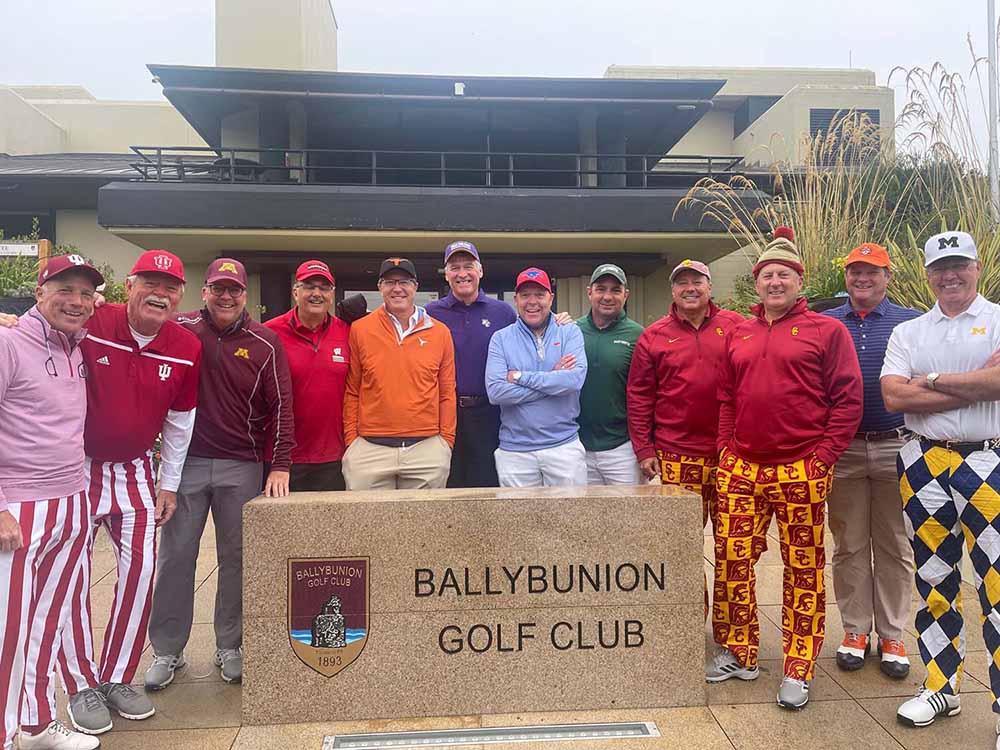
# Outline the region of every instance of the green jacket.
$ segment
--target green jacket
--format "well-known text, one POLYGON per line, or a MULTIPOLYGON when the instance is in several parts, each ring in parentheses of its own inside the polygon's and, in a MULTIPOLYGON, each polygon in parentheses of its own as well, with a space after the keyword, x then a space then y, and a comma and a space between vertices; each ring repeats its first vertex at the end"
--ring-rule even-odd
POLYGON ((605 329, 597 329, 590 313, 576 321, 583 334, 588 367, 586 379, 580 397, 579 436, 587 451, 604 451, 617 448, 629 440, 627 424, 626 389, 631 361, 636 342, 644 329, 640 324, 628 318, 623 310, 618 319, 605 329))

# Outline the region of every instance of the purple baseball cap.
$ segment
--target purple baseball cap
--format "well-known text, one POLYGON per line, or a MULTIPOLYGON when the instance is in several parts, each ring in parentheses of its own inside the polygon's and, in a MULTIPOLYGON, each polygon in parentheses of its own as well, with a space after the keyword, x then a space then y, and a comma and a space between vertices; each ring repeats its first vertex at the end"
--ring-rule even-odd
POLYGON ((478 261, 480 260, 477 248, 471 242, 460 240, 451 243, 445 248, 444 255, 444 262, 447 263, 449 259, 453 254, 461 252, 469 254, 478 261))

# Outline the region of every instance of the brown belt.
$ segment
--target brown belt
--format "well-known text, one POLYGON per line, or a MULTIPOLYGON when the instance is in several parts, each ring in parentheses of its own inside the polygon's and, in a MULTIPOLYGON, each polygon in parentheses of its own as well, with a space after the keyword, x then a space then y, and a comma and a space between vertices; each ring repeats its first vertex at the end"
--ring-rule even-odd
POLYGON ((899 439, 903 437, 900 429, 894 429, 894 430, 871 432, 857 432, 854 438, 871 442, 872 441, 881 441, 891 439, 899 439))

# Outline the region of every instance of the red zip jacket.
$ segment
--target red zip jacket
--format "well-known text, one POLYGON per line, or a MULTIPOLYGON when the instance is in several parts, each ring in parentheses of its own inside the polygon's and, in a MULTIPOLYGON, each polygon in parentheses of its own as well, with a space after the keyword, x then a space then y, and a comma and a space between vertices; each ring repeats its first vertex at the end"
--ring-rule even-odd
POLYGON ((707 316, 698 330, 677 313, 674 305, 669 314, 651 325, 640 335, 634 351, 627 385, 628 429, 634 452, 639 460, 655 457, 656 449, 696 456, 716 456, 718 419, 717 378, 720 360, 725 352, 725 334, 745 319, 737 313, 722 309, 710 301, 707 316))
POLYGON ((718 396, 720 407, 718 448, 728 447, 744 459, 769 464, 793 462, 814 453, 824 463, 833 466, 856 434, 863 413, 863 390, 861 372, 850 333, 840 321, 808 310, 805 298, 800 298, 785 316, 769 324, 765 319, 762 305, 753 306, 754 317, 735 327, 726 337, 726 353, 721 362, 718 396))
POLYGON ((292 463, 297 464, 310 464, 341 461, 345 448, 343 430, 343 402, 349 363, 349 326, 337 317, 328 316, 326 324, 316 331, 311 331, 299 321, 296 309, 292 308, 289 312, 265 322, 264 326, 275 332, 281 341, 288 360, 293 393, 296 448, 292 451, 292 463))
POLYGON ((244 313, 237 321, 222 332, 215 327, 207 310, 177 316, 176 320, 198 337, 202 345, 202 353, 197 414, 188 456, 260 462, 265 461, 265 441, 272 440, 272 470, 290 470, 292 449, 295 444, 292 390, 286 355, 276 334, 244 313))

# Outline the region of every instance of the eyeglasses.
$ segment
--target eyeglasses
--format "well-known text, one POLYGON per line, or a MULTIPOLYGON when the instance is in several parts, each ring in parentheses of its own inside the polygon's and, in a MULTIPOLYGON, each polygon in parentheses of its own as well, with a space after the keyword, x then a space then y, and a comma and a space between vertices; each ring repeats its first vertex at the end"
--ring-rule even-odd
POLYGON ((240 298, 246 291, 244 288, 236 286, 217 284, 212 284, 207 287, 213 296, 223 298, 221 297, 229 296, 234 299, 240 298))
POLYGON ((396 278, 392 279, 388 278, 379 279, 379 285, 392 288, 393 287, 402 287, 404 288, 416 285, 416 281, 409 278, 396 278))
POLYGON ((928 273, 936 275, 950 271, 961 272, 969 269, 973 262, 970 260, 960 260, 946 261, 939 261, 931 265, 928 269, 928 273))
POLYGON ((318 291, 324 293, 333 292, 334 286, 330 284, 300 283, 297 285, 306 292, 314 292, 318 291))

